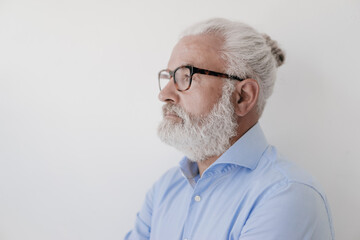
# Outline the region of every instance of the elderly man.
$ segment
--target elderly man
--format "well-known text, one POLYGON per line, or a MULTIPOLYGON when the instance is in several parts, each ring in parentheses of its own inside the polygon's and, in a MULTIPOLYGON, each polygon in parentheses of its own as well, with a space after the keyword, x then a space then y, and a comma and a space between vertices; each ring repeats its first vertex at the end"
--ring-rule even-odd
POLYGON ((321 240, 334 238, 329 208, 324 194, 309 175, 291 163, 282 159, 274 147, 268 144, 258 122, 268 98, 272 92, 276 76, 276 68, 284 63, 284 53, 268 35, 260 34, 248 25, 223 19, 212 19, 193 26, 186 30, 173 50, 167 68, 159 72, 159 98, 163 103, 163 119, 158 129, 158 135, 162 141, 182 151, 185 155, 178 166, 167 171, 153 186, 148 192, 142 208, 137 215, 134 229, 125 236, 127 240, 151 239, 158 240, 173 240, 177 239, 210 240, 232 239, 251 240, 302 240, 306 239, 321 240))

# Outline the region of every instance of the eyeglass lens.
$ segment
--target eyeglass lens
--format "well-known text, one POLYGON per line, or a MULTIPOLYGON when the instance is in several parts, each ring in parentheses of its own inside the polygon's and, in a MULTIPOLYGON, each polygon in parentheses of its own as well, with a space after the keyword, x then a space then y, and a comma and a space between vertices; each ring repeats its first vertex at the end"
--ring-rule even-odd
MULTIPOLYGON (((177 69, 176 69, 174 73, 174 76, 177 89, 181 91, 181 90, 185 90, 189 87, 191 75, 190 69, 186 67, 181 67, 177 69)), ((171 78, 171 76, 169 72, 165 70, 163 71, 161 71, 159 75, 159 84, 160 90, 161 90, 166 87, 166 86, 169 82, 171 78)))

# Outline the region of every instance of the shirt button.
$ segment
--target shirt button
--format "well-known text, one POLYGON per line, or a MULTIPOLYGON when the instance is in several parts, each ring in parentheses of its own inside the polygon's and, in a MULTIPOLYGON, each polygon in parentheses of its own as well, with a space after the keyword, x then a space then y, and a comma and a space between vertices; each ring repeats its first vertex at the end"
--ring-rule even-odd
POLYGON ((201 197, 197 195, 198 196, 194 196, 196 197, 194 198, 196 202, 199 202, 201 199, 201 197))

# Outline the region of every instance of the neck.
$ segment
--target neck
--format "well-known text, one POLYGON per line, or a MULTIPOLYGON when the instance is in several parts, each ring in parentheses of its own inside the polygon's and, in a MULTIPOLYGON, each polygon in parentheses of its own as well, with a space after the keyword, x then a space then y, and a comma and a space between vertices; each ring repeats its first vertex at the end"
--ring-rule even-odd
MULTIPOLYGON (((237 131, 237 135, 234 137, 230 139, 230 146, 231 146, 240 138, 251 128, 257 123, 257 121, 255 122, 248 122, 247 124, 241 123, 239 123, 239 127, 237 131), (240 127, 241 126, 243 127, 240 127)), ((203 172, 217 160, 221 155, 217 156, 213 156, 206 159, 200 162, 197 162, 198 167, 199 171, 200 177, 202 177, 203 172)))

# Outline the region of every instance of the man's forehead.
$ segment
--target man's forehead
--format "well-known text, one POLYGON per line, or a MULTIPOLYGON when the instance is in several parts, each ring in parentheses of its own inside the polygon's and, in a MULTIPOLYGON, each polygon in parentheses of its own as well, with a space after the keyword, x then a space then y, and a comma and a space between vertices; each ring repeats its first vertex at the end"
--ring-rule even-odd
POLYGON ((173 69, 179 66, 188 64, 193 65, 197 67, 204 68, 213 68, 210 70, 222 70, 223 66, 223 61, 221 57, 221 50, 223 42, 221 38, 216 36, 212 34, 204 34, 198 35, 186 36, 179 40, 179 41, 175 46, 172 52, 168 65, 168 69, 173 69))

